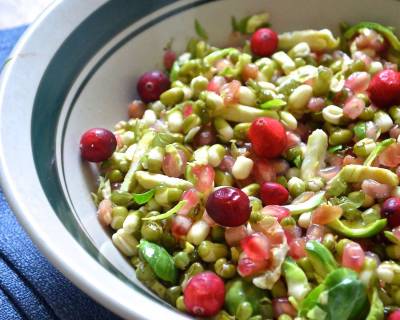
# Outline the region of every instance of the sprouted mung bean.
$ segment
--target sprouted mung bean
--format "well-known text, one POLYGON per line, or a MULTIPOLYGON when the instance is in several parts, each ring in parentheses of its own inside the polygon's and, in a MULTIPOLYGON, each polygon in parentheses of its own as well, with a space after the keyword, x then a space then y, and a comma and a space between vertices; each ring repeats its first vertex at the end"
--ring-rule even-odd
POLYGON ((400 109, 400 43, 392 29, 376 23, 363 22, 353 26, 342 26, 342 34, 336 38, 330 30, 300 30, 278 34, 268 27, 269 14, 259 14, 238 20, 232 19, 235 42, 230 47, 218 48, 209 43, 207 32, 196 19, 195 27, 198 37, 190 40, 185 53, 177 56, 169 42, 164 57, 165 71, 148 71, 140 77, 137 87, 140 98, 129 105, 129 120, 118 122, 113 133, 101 128, 91 129, 81 137, 81 155, 86 160, 100 163, 100 187, 93 195, 101 225, 114 230, 112 242, 134 265, 138 279, 151 290, 179 310, 197 316, 244 320, 249 319, 400 319, 400 200, 399 196, 400 150, 398 129, 400 109))

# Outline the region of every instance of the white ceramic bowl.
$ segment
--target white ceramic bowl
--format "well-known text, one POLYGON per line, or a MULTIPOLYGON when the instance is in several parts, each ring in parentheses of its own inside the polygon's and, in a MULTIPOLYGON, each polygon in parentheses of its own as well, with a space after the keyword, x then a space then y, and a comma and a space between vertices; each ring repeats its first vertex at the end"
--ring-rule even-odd
POLYGON ((24 35, 11 55, 12 59, 2 73, 0 95, 0 157, 2 186, 14 211, 35 242, 52 263, 79 287, 105 306, 124 318, 147 319, 182 319, 186 317, 152 295, 137 282, 132 268, 111 243, 109 235, 102 229, 97 221, 90 193, 94 188, 96 175, 87 164, 81 163, 78 149, 80 136, 86 129, 93 127, 112 127, 117 121, 126 118, 127 103, 136 96, 135 85, 138 75, 147 70, 161 67, 162 48, 173 36, 175 49, 183 49, 186 42, 194 34, 193 21, 197 17, 209 32, 212 44, 223 45, 230 30, 230 16, 240 17, 262 11, 269 11, 274 29, 278 31, 327 27, 337 31, 338 23, 344 21, 352 23, 367 20, 380 22, 400 28, 400 2, 392 0, 324 0, 246 0, 224 0, 214 1, 194 0, 182 1, 160 0, 135 1, 123 0, 69 0, 55 2, 24 35))

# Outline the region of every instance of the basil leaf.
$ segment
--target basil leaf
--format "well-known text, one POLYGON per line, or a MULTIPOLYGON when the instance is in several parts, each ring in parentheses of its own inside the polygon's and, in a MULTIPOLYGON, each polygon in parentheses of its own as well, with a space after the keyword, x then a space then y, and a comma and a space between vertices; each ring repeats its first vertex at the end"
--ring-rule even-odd
POLYGON ((204 40, 208 40, 208 35, 207 33, 200 23, 196 18, 195 21, 195 30, 197 35, 204 40))
POLYGON ((133 194, 133 199, 137 204, 141 205, 145 204, 152 199, 155 193, 155 189, 152 189, 148 191, 140 194, 133 194))
POLYGON ((342 150, 343 150, 343 145, 336 145, 338 146, 334 146, 330 148, 328 148, 328 152, 331 153, 336 153, 342 150))
POLYGON ((284 100, 278 99, 274 99, 263 103, 263 104, 260 105, 260 108, 266 110, 279 110, 287 104, 284 100))
POLYGON ((176 205, 172 208, 166 212, 162 214, 145 218, 142 218, 142 220, 147 220, 154 221, 166 219, 170 217, 177 212, 185 205, 187 201, 183 200, 176 205))
POLYGON ((143 259, 147 262, 157 277, 165 281, 172 283, 176 283, 178 274, 173 259, 169 253, 162 247, 156 244, 142 239, 138 247, 139 253, 143 259))

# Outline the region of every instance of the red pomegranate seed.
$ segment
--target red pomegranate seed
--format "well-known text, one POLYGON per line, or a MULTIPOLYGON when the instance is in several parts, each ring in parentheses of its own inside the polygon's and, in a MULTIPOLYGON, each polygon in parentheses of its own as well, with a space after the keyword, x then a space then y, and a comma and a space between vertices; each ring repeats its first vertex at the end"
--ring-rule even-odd
POLYGON ((169 49, 164 52, 163 61, 164 66, 166 70, 170 70, 172 67, 176 59, 176 53, 172 50, 169 49))
POLYGON ((291 215, 290 214, 289 210, 281 206, 277 205, 266 205, 262 210, 262 214, 276 217, 279 222, 284 218, 285 218, 291 215))
POLYGON ((199 192, 207 194, 212 190, 214 183, 215 172, 212 166, 208 165, 195 165, 192 169, 192 173, 196 178, 195 187, 199 192))
POLYGON ((237 270, 240 276, 244 277, 251 276, 255 275, 267 269, 269 265, 269 261, 267 260, 257 260, 255 261, 247 257, 246 257, 239 259, 237 270))
POLYGON ((192 113, 193 115, 193 105, 191 104, 185 104, 183 108, 183 114, 184 118, 185 118, 191 115, 192 113))
POLYGON ((400 226, 400 198, 396 197, 393 197, 386 199, 382 206, 382 214, 384 217, 388 219, 388 221, 389 225, 393 228, 400 226))
POLYGON ((225 228, 225 232, 224 234, 226 243, 230 246, 235 246, 239 245, 241 240, 247 236, 247 230, 245 226, 241 224, 241 226, 229 228, 225 228))
POLYGON ((255 55, 264 57, 272 55, 277 49, 278 45, 278 37, 276 33, 272 30, 268 28, 260 28, 252 34, 250 41, 251 50, 255 55))
POLYGON ((310 224, 310 225, 307 230, 306 235, 307 240, 316 240, 321 242, 325 233, 325 227, 321 226, 323 225, 315 224, 310 224))
POLYGON ((255 64, 251 63, 244 66, 241 74, 243 82, 246 82, 251 79, 257 79, 259 71, 258 72, 258 68, 255 64))
POLYGON ((304 237, 300 238, 294 239, 289 243, 289 255, 294 259, 300 259, 306 256, 307 254, 305 248, 307 241, 308 240, 304 237))
POLYGON ((225 292, 224 281, 213 272, 206 271, 198 274, 192 277, 187 284, 184 291, 184 303, 188 312, 196 316, 203 317, 209 317, 218 313, 223 306, 224 302, 225 292))
POLYGON ((189 218, 185 216, 181 215, 177 215, 173 217, 172 221, 171 232, 173 236, 177 239, 180 239, 186 236, 186 235, 189 231, 193 223, 193 221, 189 218))
POLYGON ((254 261, 263 260, 267 260, 271 257, 270 247, 270 243, 267 237, 266 237, 261 233, 254 233, 247 236, 240 241, 241 246, 243 250, 250 259, 254 261))
POLYGON ((239 226, 247 222, 251 212, 249 198, 244 192, 239 189, 231 187, 222 187, 211 193, 207 200, 206 209, 209 216, 217 223, 226 227, 234 227, 239 226))
POLYGON ((130 118, 142 118, 146 109, 146 105, 140 100, 133 100, 128 107, 128 114, 130 118))
POLYGON ((166 153, 163 159, 162 165, 162 169, 165 175, 172 177, 178 177, 182 176, 185 171, 186 167, 187 159, 185 154, 183 151, 179 150, 176 154, 166 153))
POLYGON ((365 259, 365 255, 364 251, 358 243, 354 242, 349 242, 351 243, 346 244, 343 251, 342 258, 342 266, 352 269, 356 271, 360 271, 363 265, 365 259))
POLYGON ((282 205, 286 203, 289 197, 289 193, 287 189, 285 187, 278 183, 272 182, 266 182, 261 186, 260 193, 261 199, 264 205, 282 205))
POLYGON ((297 316, 297 312, 295 308, 292 305, 287 298, 276 298, 272 300, 272 304, 274 316, 275 319, 278 319, 282 314, 288 315, 292 317, 296 317, 297 316))
POLYGON ((239 103, 239 92, 241 85, 241 84, 238 80, 234 80, 230 82, 223 85, 220 90, 221 97, 223 98, 224 104, 226 106, 227 106, 239 103))
POLYGON ((87 131, 81 136, 80 145, 80 150, 82 158, 87 161, 92 162, 101 162, 106 160, 112 155, 115 150, 117 145, 117 141, 113 133, 107 129, 101 128, 94 128, 87 131))
POLYGON ((265 117, 261 117, 253 121, 249 130, 249 137, 253 148, 256 154, 261 157, 268 158, 274 158, 280 156, 285 149, 287 144, 286 130, 280 122, 274 119, 265 117))
POLYGON ((314 210, 314 211, 312 215, 312 223, 319 225, 324 225, 328 224, 338 218, 340 218, 343 213, 343 211, 341 207, 337 206, 331 206, 323 204, 314 210))
POLYGON ((147 103, 158 100, 161 94, 165 91, 170 88, 170 83, 169 79, 163 72, 159 71, 151 71, 143 74, 139 79, 137 85, 137 90, 141 100, 147 103))
POLYGON ((220 76, 214 76, 210 81, 208 84, 207 89, 207 91, 211 91, 216 93, 219 94, 222 86, 225 84, 226 84, 226 80, 224 77, 220 76))
POLYGON ((188 215, 191 210, 197 206, 200 200, 199 194, 198 194, 197 190, 196 190, 192 188, 184 192, 181 200, 185 200, 186 204, 176 213, 179 215, 188 215))
POLYGON ((388 315, 388 320, 400 320, 400 309, 396 310, 390 313, 389 317, 388 315))
POLYGON ((291 225, 289 226, 285 226, 284 228, 284 232, 288 243, 290 243, 294 240, 300 238, 302 235, 302 230, 299 226, 295 225, 291 225))
POLYGON ((393 70, 387 69, 377 73, 372 79, 368 88, 369 96, 373 104, 379 107, 384 108, 389 107, 396 104, 396 103, 400 103, 400 73, 393 70))

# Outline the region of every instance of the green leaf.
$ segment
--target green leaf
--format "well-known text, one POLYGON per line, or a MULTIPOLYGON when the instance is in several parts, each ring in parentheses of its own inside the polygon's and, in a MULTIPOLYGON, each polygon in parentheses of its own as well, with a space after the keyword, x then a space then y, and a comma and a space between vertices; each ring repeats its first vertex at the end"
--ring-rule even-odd
POLYGON ((207 33, 200 23, 196 18, 195 20, 195 30, 197 35, 201 38, 205 40, 208 40, 208 35, 207 33))
POLYGON ((142 220, 147 220, 154 221, 166 219, 170 217, 180 210, 186 203, 188 201, 182 200, 176 205, 172 208, 166 212, 162 214, 145 218, 142 218, 142 220))
POLYGON ((364 163, 365 166, 370 166, 376 158, 377 157, 388 147, 395 142, 395 139, 391 138, 384 140, 383 141, 378 143, 377 145, 367 158, 364 163))
POLYGON ((337 153, 342 150, 343 150, 343 145, 338 145, 336 146, 335 146, 328 148, 328 152, 331 153, 337 153))
POLYGON ((156 244, 142 239, 138 247, 140 255, 149 265, 158 278, 171 283, 176 283, 178 274, 177 270, 175 266, 173 258, 170 255, 164 248, 156 244))
POLYGON ((278 99, 274 99, 267 101, 260 105, 260 108, 266 110, 279 110, 287 104, 284 100, 278 99))
POLYGON ((152 199, 155 193, 155 189, 152 189, 148 191, 140 194, 133 194, 133 199, 137 204, 141 205, 145 204, 152 199))
POLYGON ((321 284, 316 287, 306 296, 305 300, 300 304, 299 315, 303 317, 306 317, 308 312, 312 310, 313 308, 317 306, 318 302, 318 299, 321 293, 325 290, 325 285, 321 284))

